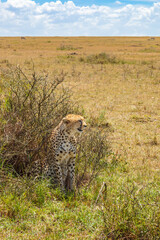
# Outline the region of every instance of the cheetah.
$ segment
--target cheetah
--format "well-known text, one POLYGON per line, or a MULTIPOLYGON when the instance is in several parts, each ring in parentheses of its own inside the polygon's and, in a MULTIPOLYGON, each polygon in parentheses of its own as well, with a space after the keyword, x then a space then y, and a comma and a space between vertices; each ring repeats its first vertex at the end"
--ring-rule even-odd
POLYGON ((44 173, 45 176, 51 179, 51 182, 53 186, 58 187, 64 192, 67 190, 72 191, 74 191, 75 183, 75 167, 76 147, 77 143, 76 138, 76 133, 82 133, 83 131, 87 126, 83 117, 79 115, 70 114, 65 117, 62 120, 57 127, 53 130, 49 139, 48 145, 48 149, 47 158, 45 162, 44 173))

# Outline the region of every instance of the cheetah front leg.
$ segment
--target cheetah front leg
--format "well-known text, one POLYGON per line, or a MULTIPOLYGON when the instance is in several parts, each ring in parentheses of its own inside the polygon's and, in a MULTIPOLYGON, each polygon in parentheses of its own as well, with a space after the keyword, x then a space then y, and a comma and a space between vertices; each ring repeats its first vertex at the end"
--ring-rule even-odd
POLYGON ((68 186, 69 190, 74 191, 75 185, 75 158, 71 158, 69 161, 68 166, 68 186))
POLYGON ((67 180, 68 172, 67 164, 61 164, 62 174, 62 178, 65 189, 67 189, 67 183, 66 185, 67 180))
POLYGON ((63 174, 62 169, 60 164, 56 164, 54 175, 54 180, 56 184, 57 187, 61 187, 59 188, 64 192, 65 192, 65 188, 63 178, 63 174))
POLYGON ((56 187, 60 187, 60 189, 64 192, 65 192, 65 188, 63 180, 62 171, 61 167, 59 163, 54 163, 54 166, 53 164, 51 168, 50 166, 47 172, 47 174, 51 179, 51 183, 54 184, 52 185, 56 187))

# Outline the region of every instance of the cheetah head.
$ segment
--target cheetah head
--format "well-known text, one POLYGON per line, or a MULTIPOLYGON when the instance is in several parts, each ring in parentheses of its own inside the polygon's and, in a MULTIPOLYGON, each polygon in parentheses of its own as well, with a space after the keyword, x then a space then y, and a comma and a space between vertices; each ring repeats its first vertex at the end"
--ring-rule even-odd
POLYGON ((83 131, 87 126, 87 124, 85 122, 83 117, 79 115, 70 114, 68 115, 65 117, 64 117, 62 121, 65 126, 66 129, 72 134, 73 134, 77 132, 83 132, 83 131))

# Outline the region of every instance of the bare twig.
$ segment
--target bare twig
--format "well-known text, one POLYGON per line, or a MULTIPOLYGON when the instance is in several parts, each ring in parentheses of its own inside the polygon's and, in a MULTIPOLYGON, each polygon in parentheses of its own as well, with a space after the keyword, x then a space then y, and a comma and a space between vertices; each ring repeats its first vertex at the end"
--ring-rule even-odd
POLYGON ((97 204, 99 199, 102 194, 103 188, 104 188, 105 195, 106 195, 107 189, 107 187, 106 182, 103 182, 103 183, 100 190, 96 200, 95 203, 96 206, 97 204))

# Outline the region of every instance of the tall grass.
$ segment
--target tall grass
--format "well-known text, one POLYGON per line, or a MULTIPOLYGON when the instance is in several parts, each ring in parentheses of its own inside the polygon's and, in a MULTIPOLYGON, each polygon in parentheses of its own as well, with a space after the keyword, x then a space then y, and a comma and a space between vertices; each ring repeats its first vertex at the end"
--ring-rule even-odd
POLYGON ((81 186, 80 191, 75 195, 69 193, 65 197, 58 191, 50 188, 48 180, 35 180, 24 177, 17 177, 10 175, 0 184, 0 224, 1 222, 0 234, 4 234, 2 239, 8 239, 8 235, 12 239, 82 239, 129 239, 154 240, 160 238, 160 231, 159 227, 160 219, 160 208, 159 191, 158 191, 160 179, 156 174, 154 178, 149 180, 150 176, 146 176, 146 181, 145 183, 142 176, 135 175, 126 162, 118 160, 114 157, 106 167, 105 176, 99 176, 94 183, 87 189, 81 186), (103 181, 105 181, 106 187, 102 192, 97 203, 96 200, 103 181))

